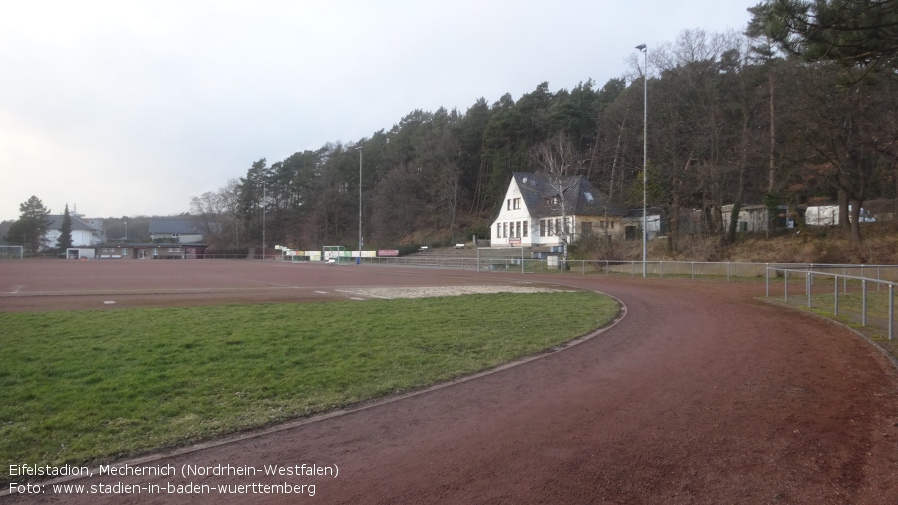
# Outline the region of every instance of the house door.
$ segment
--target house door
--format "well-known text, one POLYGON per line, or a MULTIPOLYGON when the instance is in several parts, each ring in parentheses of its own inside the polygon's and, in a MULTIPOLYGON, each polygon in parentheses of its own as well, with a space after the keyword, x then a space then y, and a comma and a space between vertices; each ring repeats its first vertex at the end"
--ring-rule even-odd
POLYGON ((145 259, 146 257, 146 250, 144 249, 139 249, 138 252, 138 259, 145 259))

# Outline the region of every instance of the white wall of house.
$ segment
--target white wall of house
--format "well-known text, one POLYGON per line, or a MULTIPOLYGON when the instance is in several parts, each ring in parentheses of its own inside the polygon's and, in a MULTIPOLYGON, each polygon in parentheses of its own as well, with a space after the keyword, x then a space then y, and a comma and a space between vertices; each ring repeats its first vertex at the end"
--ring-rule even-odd
MULTIPOLYGON (((71 230, 72 246, 75 247, 91 247, 102 242, 98 233, 85 230, 71 230)), ((53 248, 57 247, 59 237, 61 236, 61 230, 49 230, 45 235, 46 243, 49 248, 53 248)))
MULTIPOLYGON (((583 220, 591 222, 591 233, 606 233, 599 223, 609 226, 612 221, 620 228, 617 217, 607 219, 595 216, 582 219, 575 215, 568 215, 563 219, 559 216, 531 217, 531 209, 527 208, 517 180, 512 178, 498 215, 491 225, 491 247, 520 246, 524 247, 553 246, 562 245, 562 237, 566 233, 567 242, 571 243, 578 240, 583 220)), ((623 232, 611 230, 611 234, 623 232)))
POLYGON ((525 247, 534 246, 533 237, 534 220, 530 218, 530 211, 526 207, 516 180, 513 178, 506 193, 503 205, 496 220, 491 224, 491 247, 509 246, 513 243, 525 247))

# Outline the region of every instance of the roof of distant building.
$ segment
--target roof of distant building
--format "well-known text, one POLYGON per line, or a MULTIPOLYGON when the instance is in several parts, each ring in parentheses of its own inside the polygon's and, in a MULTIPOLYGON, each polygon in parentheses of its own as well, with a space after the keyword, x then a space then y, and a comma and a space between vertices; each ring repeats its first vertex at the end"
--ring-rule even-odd
MULTIPOLYGON (((81 219, 70 214, 72 230, 81 230, 98 232, 103 231, 98 227, 90 224, 81 219)), ((60 230, 64 219, 64 215, 58 215, 52 214, 47 216, 49 223, 48 230, 60 230)))
POLYGON ((198 226, 194 217, 174 217, 154 218, 150 218, 149 231, 150 234, 193 234, 202 235, 203 233, 198 226))
POLYGON ((516 181, 528 210, 532 217, 560 216, 562 200, 564 204, 564 212, 568 215, 606 215, 619 216, 623 215, 623 211, 609 201, 607 197, 583 176, 557 176, 549 174, 516 172, 512 174, 516 181))

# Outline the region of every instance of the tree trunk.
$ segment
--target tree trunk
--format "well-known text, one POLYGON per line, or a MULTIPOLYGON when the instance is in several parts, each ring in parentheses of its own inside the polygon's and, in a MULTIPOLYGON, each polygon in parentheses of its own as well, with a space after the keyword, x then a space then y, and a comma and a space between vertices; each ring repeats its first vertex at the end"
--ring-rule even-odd
POLYGON ((861 205, 863 204, 863 200, 859 199, 851 199, 850 220, 850 234, 849 236, 851 241, 857 243, 861 242, 860 225, 861 205))

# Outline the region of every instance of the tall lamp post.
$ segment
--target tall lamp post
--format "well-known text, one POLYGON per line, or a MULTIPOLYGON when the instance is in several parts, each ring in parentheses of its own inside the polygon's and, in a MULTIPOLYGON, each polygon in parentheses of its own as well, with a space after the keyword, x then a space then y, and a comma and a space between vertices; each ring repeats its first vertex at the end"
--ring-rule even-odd
POLYGON ((643 278, 647 278, 647 48, 646 44, 641 44, 635 47, 644 54, 644 136, 643 134, 644 142, 643 185, 643 244, 642 267, 643 278))
POLYGON ((361 263, 362 249, 362 173, 363 151, 363 146, 359 146, 358 149, 360 154, 359 161, 359 204, 358 249, 357 265, 361 263))
POLYGON ((266 189, 265 182, 263 179, 263 197, 262 202, 263 220, 262 249, 262 260, 265 260, 266 240, 266 189))

